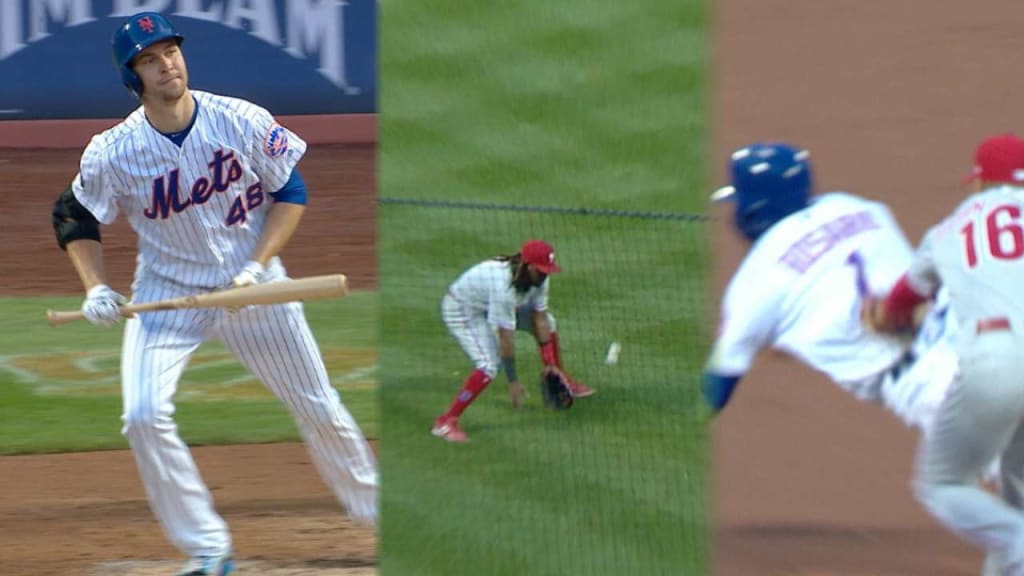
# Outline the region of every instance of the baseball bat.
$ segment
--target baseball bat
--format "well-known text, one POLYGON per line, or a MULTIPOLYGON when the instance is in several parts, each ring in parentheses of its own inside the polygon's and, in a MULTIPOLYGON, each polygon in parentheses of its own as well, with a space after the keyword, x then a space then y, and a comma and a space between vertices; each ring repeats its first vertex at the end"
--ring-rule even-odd
MULTIPOLYGON (((127 317, 142 312, 181 309, 223 307, 240 307, 252 305, 268 305, 301 300, 312 300, 342 297, 348 294, 347 277, 342 274, 327 275, 284 280, 236 288, 228 288, 222 290, 138 304, 131 303, 120 306, 122 316, 127 317)), ((47 320, 50 326, 57 326, 86 318, 81 310, 67 311, 47 310, 47 320)))

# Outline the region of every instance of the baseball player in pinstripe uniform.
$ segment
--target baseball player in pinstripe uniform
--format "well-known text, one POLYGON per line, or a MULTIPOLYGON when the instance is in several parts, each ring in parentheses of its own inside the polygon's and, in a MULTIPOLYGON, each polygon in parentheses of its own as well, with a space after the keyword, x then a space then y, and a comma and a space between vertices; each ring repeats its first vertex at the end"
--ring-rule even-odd
POLYGON ((450 333, 473 364, 474 370, 468 375, 447 411, 436 419, 431 434, 450 442, 466 442, 468 438, 459 425, 458 419, 466 408, 479 396, 502 368, 506 373, 512 406, 519 409, 525 392, 516 374, 514 347, 514 332, 520 330, 532 333, 538 345, 544 365, 559 370, 565 375, 568 388, 573 397, 586 397, 595 393, 593 389, 569 377, 562 368, 558 338, 554 318, 548 310, 549 275, 561 271, 555 260, 553 246, 542 240, 529 240, 515 255, 498 257, 478 263, 466 270, 451 284, 442 300, 441 315, 450 333))
MULTIPOLYGON (((88 292, 81 308, 90 323, 108 328, 122 320, 118 307, 128 299, 107 285, 99 224, 110 224, 122 213, 139 237, 132 301, 144 302, 284 279, 287 274, 278 256, 304 215, 307 190, 296 167, 307 146, 298 136, 277 123, 267 110, 243 100, 190 90, 181 45, 184 39, 163 15, 150 12, 133 15, 113 35, 113 54, 125 84, 142 105, 116 126, 92 138, 82 156, 79 172, 54 205, 53 223, 58 243, 67 253, 88 292)), ((128 438, 152 509, 169 540, 191 558, 181 576, 224 576, 233 570, 232 543, 227 525, 214 509, 212 499, 173 420, 175 390, 190 357, 204 340, 219 339, 292 413, 318 471, 351 517, 373 527, 377 524, 377 464, 362 433, 329 381, 325 365, 300 303, 246 307, 239 310, 191 309, 145 313, 126 320, 121 364, 124 433, 128 438)))

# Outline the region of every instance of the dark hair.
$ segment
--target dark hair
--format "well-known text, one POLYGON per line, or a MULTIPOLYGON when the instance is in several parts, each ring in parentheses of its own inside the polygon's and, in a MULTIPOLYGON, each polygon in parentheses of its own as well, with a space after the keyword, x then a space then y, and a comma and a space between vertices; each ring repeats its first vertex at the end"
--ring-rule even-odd
POLYGON ((492 260, 502 262, 507 262, 511 271, 510 285, 514 287, 518 293, 522 294, 528 291, 533 285, 527 266, 523 261, 520 252, 512 255, 499 255, 492 258, 492 260))

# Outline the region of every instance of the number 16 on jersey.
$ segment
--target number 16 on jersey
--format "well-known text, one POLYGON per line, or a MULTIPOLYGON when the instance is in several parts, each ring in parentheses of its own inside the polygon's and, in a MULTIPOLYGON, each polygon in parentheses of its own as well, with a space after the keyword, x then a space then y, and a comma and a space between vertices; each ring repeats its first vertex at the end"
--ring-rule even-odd
POLYGON ((979 248, 998 260, 1014 260, 1024 256, 1024 229, 1021 224, 1021 209, 1018 205, 1004 204, 991 209, 984 218, 984 228, 979 230, 975 225, 975 220, 970 221, 960 229, 964 242, 966 264, 970 270, 979 266, 979 248))

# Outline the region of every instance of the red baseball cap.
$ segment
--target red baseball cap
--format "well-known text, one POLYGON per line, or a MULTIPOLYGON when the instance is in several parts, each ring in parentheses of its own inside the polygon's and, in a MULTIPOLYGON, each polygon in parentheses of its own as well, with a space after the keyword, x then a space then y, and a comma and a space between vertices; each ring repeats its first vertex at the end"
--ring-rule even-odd
POLYGON ((1006 133, 990 137, 981 142, 975 151, 973 168, 971 174, 964 179, 964 183, 968 183, 977 179, 988 181, 1013 183, 1024 182, 1024 139, 1010 133, 1006 133))
POLYGON ((522 247, 520 251, 523 262, 533 265, 538 270, 543 273, 548 274, 560 272, 560 268, 555 262, 554 248, 549 244, 541 240, 528 240, 522 247))

